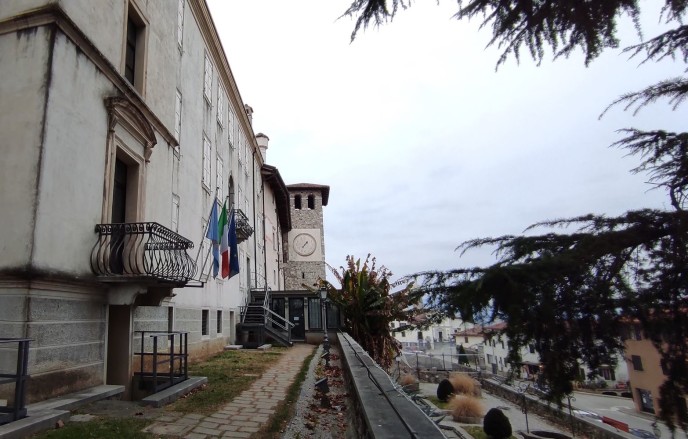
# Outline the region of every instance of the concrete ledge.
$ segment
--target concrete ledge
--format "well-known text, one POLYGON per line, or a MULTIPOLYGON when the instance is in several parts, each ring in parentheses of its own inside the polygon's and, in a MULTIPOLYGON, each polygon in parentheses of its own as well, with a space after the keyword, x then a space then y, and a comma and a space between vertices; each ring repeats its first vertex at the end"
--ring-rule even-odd
POLYGON ((188 377, 190 378, 178 384, 168 388, 162 391, 142 399, 141 403, 146 406, 161 407, 170 403, 176 400, 200 386, 207 383, 207 377, 188 377))
POLYGON ((431 439, 446 438, 437 425, 422 412, 420 408, 397 388, 392 382, 390 378, 348 334, 337 334, 338 340, 342 353, 342 368, 349 385, 354 403, 355 416, 360 420, 356 426, 358 437, 363 437, 381 439, 395 439, 401 437, 413 436, 431 439))
POLYGON ((118 385, 101 385, 70 394, 28 405, 27 410, 28 416, 34 416, 34 412, 40 412, 48 410, 72 410, 91 402, 114 397, 119 397, 124 391, 124 386, 118 385))
POLYGON ((224 347, 224 350, 238 350, 243 349, 243 345, 228 345, 224 347))
POLYGON ((15 439, 26 438, 42 431, 53 429, 59 420, 66 422, 70 419, 70 412, 67 410, 42 410, 38 411, 34 410, 32 414, 20 420, 0 426, 0 439, 15 439))
POLYGON ((120 396, 124 391, 124 386, 114 385, 100 385, 77 392, 31 404, 27 406, 27 417, 17 421, 0 426, 0 439, 26 438, 38 432, 54 428, 56 422, 60 420, 67 422, 70 418, 70 411, 94 401, 120 396))

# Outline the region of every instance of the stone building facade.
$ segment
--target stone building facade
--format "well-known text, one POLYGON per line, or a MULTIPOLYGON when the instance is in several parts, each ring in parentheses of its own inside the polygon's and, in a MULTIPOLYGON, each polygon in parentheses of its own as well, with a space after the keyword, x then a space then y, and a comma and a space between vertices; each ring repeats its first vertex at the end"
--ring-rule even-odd
MULTIPOLYGON (((1 0, 0 11, 0 135, 3 140, 3 159, 0 164, 0 304, 0 334, 6 338, 30 338, 28 403, 102 384, 124 384, 128 398, 142 337, 147 347, 151 342, 142 331, 187 333, 190 359, 206 357, 235 342, 240 313, 252 288, 284 288, 283 239, 290 234, 289 193, 275 168, 266 168, 264 152, 252 126, 253 110, 243 102, 205 0, 102 0, 97 5, 91 0, 1 0), (211 277, 210 244, 205 237, 212 205, 217 202, 235 210, 237 216, 240 273, 229 279, 211 277)), ((0 369, 9 371, 16 360, 11 347, 0 346, 0 369)), ((319 249, 323 251, 323 233, 319 233, 319 249)))

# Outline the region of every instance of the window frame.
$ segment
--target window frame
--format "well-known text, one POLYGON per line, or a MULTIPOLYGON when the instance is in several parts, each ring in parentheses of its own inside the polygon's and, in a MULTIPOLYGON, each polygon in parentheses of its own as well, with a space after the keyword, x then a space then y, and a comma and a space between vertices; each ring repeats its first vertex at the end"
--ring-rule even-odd
POLYGON ((180 198, 178 194, 172 193, 172 208, 171 229, 175 232, 179 232, 179 220, 180 202, 180 198))
POLYGON ((322 307, 320 302, 320 298, 308 297, 308 309, 309 325, 309 329, 318 329, 322 330, 322 307), (314 323, 313 316, 317 316, 317 323, 314 323))
POLYGON ((218 201, 219 199, 220 204, 224 204, 224 190, 223 179, 224 163, 221 156, 218 154, 216 158, 216 177, 217 197, 218 201))
POLYGON ((210 192, 211 172, 211 162, 212 146, 208 138, 204 133, 203 138, 203 152, 202 175, 202 185, 207 192, 210 192))
POLYGON ((209 336, 209 310, 207 309, 202 309, 201 324, 201 337, 205 337, 209 336))
POLYGON ((181 143, 180 140, 181 134, 182 112, 182 106, 183 104, 182 95, 178 88, 176 90, 175 107, 175 119, 174 134, 177 141, 181 143))
POLYGON ((127 15, 123 25, 123 32, 121 70, 121 74, 125 79, 141 96, 145 96, 145 85, 147 58, 147 45, 149 29, 149 22, 135 2, 129 0, 127 8, 127 15), (127 74, 127 64, 129 40, 129 33, 130 23, 136 27, 136 33, 133 54, 133 78, 129 78, 127 74))
POLYGON ((631 355, 631 362, 634 370, 637 371, 644 371, 641 356, 637 355, 631 355))
POLYGON ((206 50, 204 58, 204 74, 203 91, 203 95, 210 106, 212 102, 212 91, 213 71, 213 67, 212 62, 209 55, 206 50))
POLYGON ((178 0, 177 21, 177 40, 178 48, 181 54, 183 48, 184 19, 185 5, 185 0, 178 0))
POLYGON ((218 85, 217 102, 217 114, 216 116, 218 124, 222 129, 226 126, 224 121, 225 117, 224 112, 225 114, 225 105, 226 99, 223 85, 218 85))

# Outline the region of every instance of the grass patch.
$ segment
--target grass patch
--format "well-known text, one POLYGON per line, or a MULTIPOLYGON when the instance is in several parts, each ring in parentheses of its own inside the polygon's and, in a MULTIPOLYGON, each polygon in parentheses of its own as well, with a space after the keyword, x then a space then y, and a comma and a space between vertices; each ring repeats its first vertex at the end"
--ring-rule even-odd
MULTIPOLYGON (((476 426, 460 426, 475 439, 490 439, 484 432, 482 427, 476 426)), ((511 439, 517 439, 513 434, 510 438, 511 439)))
POLYGON ((317 351, 315 349, 312 354, 305 358, 300 370, 287 391, 285 400, 277 406, 270 422, 266 429, 259 437, 273 438, 277 438, 281 437, 281 431, 289 420, 294 416, 295 408, 295 403, 298 399, 301 388, 306 376, 312 360, 317 351))
POLYGON ((428 397, 423 397, 428 400, 438 408, 441 409, 448 409, 448 402, 443 402, 439 400, 436 396, 426 396, 428 397))
POLYGON ((87 438, 110 439, 119 439, 123 438, 134 439, 144 439, 153 438, 156 436, 140 431, 153 421, 153 420, 129 418, 124 419, 99 419, 86 422, 69 422, 63 428, 52 430, 32 436, 34 439, 82 439, 87 438))
POLYGON ((263 374, 267 369, 274 365, 284 352, 286 348, 272 348, 266 351, 241 350, 225 351, 207 360, 189 365, 188 372, 190 376, 204 376, 208 378, 208 384, 184 398, 178 400, 165 407, 168 410, 186 413, 196 413, 209 415, 219 410, 222 406, 238 396, 263 374))

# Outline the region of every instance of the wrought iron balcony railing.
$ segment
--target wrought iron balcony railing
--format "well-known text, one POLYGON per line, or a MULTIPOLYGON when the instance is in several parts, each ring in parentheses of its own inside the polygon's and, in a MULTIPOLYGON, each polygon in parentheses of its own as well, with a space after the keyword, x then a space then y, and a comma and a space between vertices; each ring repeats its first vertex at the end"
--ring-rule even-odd
POLYGON ((236 223, 237 241, 242 242, 248 239, 253 233, 253 229, 250 225, 249 219, 244 212, 240 209, 235 209, 236 217, 236 223))
POLYGON ((99 237, 91 252, 91 265, 93 272, 104 280, 113 281, 121 281, 133 278, 145 278, 162 282, 169 282, 177 284, 185 284, 194 277, 197 267, 193 259, 187 254, 186 250, 193 248, 193 242, 155 222, 99 224, 94 228, 99 237))

